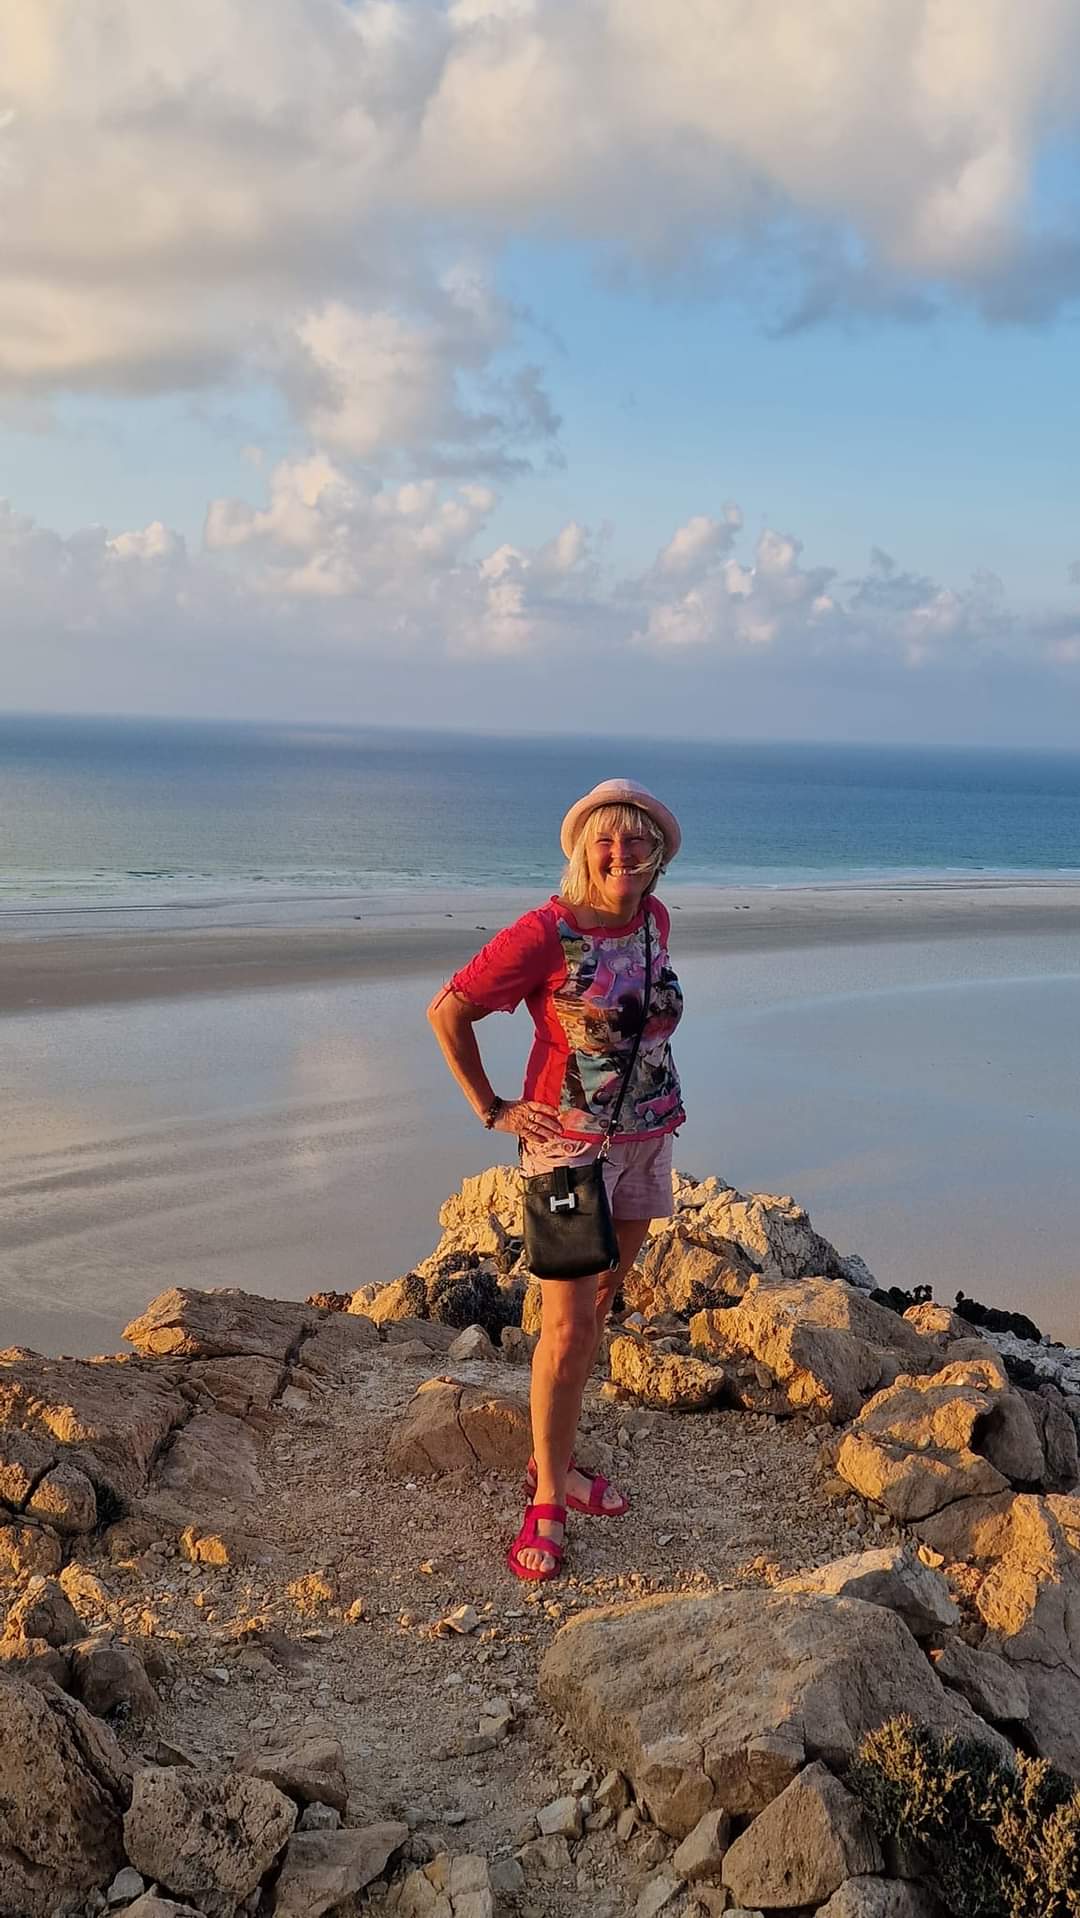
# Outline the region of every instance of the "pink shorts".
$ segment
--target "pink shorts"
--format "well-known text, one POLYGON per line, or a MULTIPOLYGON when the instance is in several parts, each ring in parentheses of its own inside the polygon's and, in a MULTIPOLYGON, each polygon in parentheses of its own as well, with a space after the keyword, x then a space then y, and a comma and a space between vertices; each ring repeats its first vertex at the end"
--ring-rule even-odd
MULTIPOLYGON (((645 1220, 670 1217, 673 1209, 672 1180, 673 1134, 611 1144, 604 1168, 604 1181, 614 1220, 645 1220)), ((564 1165, 584 1165, 597 1158, 599 1141, 559 1139, 544 1144, 524 1143, 521 1170, 527 1175, 549 1171, 564 1165)))

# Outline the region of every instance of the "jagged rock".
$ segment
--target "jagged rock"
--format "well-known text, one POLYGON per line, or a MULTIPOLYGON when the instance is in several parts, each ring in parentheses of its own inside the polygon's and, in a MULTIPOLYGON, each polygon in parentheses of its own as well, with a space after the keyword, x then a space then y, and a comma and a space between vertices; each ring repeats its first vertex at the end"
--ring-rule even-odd
POLYGON ((676 1312, 684 1317, 711 1306, 723 1306, 742 1296, 758 1267, 733 1244, 721 1251, 686 1238, 676 1227, 656 1233, 647 1243, 638 1265, 632 1267, 621 1286, 626 1307, 650 1319, 666 1312, 676 1312))
POLYGON ((346 1810, 348 1791, 345 1775, 343 1747, 332 1727, 321 1719, 313 1717, 306 1720, 294 1731, 287 1731, 277 1739, 239 1761, 239 1769, 249 1775, 268 1780, 300 1804, 323 1803, 343 1814, 346 1810))
POLYGON ((522 1236, 522 1204, 520 1175, 517 1166, 491 1166, 474 1177, 464 1179, 459 1190, 447 1199, 439 1210, 438 1219, 444 1233, 437 1252, 443 1257, 455 1250, 474 1251, 484 1255, 504 1254, 509 1240, 520 1240, 522 1236))
POLYGON ((332 1379, 344 1376, 355 1363, 380 1345, 380 1332, 373 1320, 363 1315, 334 1314, 325 1318, 311 1336, 305 1339, 299 1355, 303 1370, 319 1379, 332 1379))
POLYGON ((527 1404, 518 1399, 450 1379, 433 1379, 421 1385, 389 1443, 386 1459, 390 1470, 400 1476, 441 1474, 460 1469, 494 1469, 516 1474, 524 1470, 531 1452, 531 1430, 527 1404))
POLYGON ((256 1501, 263 1488, 258 1466, 259 1447, 254 1435, 244 1422, 220 1413, 197 1413, 173 1438, 155 1468, 152 1481, 154 1490, 168 1493, 182 1505, 246 1505, 256 1501))
POLYGON ((125 1909, 124 1918, 205 1918, 205 1915, 192 1906, 164 1898, 153 1891, 148 1891, 125 1909))
POLYGON ((56 1447, 23 1432, 7 1428, 0 1430, 0 1503, 19 1513, 23 1510, 37 1483, 55 1460, 56 1447))
POLYGON ((437 1322, 411 1317, 407 1317, 400 1320, 388 1321, 384 1324, 386 1343, 397 1346, 418 1342, 429 1352, 447 1355, 457 1336, 453 1327, 437 1322))
POLYGON ((138 1722, 149 1718, 157 1708, 157 1695, 140 1658, 131 1648, 115 1642, 106 1635, 99 1635, 74 1644, 70 1650, 71 1689, 84 1705, 99 1718, 115 1715, 138 1722))
POLYGON ((789 1196, 761 1194, 744 1195, 713 1176, 699 1184, 675 1173, 673 1180, 675 1220, 690 1237, 722 1254, 733 1244, 758 1267, 771 1270, 786 1280, 815 1275, 840 1278, 860 1286, 874 1283, 862 1260, 844 1258, 812 1228, 808 1213, 789 1196))
POLYGON ((24 1918, 50 1918, 60 1904, 108 1881, 124 1861, 121 1822, 130 1789, 130 1767, 112 1733, 72 1699, 46 1681, 41 1687, 0 1675, 0 1809, 0 1911, 24 1918))
POLYGON ((384 1908, 398 1918, 494 1918, 496 1899, 493 1871, 485 1858, 477 1854, 438 1853, 425 1867, 410 1873, 389 1891, 384 1908))
MULTIPOLYGON (((905 1376, 869 1401, 840 1445, 835 1470, 862 1495, 883 1504, 901 1522, 923 1519, 958 1499, 989 1495, 1009 1489, 1007 1477, 983 1453, 984 1442, 992 1443, 1007 1463, 1020 1459, 1025 1438, 1014 1418, 1015 1404, 1027 1415, 1000 1366, 987 1360, 950 1362, 931 1378, 905 1376)), ((1036 1436, 1029 1418, 1026 1424, 1033 1442, 1036 1436)))
POLYGON ((427 1293, 423 1279, 417 1273, 410 1273, 379 1287, 374 1300, 364 1300, 361 1308, 357 1306, 355 1297, 349 1308, 350 1315, 362 1311, 377 1327, 401 1320, 415 1320, 423 1322, 426 1317, 427 1293))
POLYGON ((504 1358, 512 1364, 530 1364, 535 1341, 522 1326, 509 1325, 503 1328, 500 1343, 500 1349, 504 1358))
POLYGON ((125 1905, 143 1894, 146 1889, 142 1875, 129 1866, 119 1871, 106 1891, 106 1902, 110 1908, 117 1905, 125 1905))
POLYGON ((973 1328, 970 1323, 948 1308, 932 1300, 925 1300, 908 1307, 903 1314, 904 1319, 923 1337, 941 1346, 972 1337, 973 1328))
POLYGON ((98 1521, 97 1497, 93 1485, 86 1474, 70 1463, 60 1462, 51 1468, 40 1480, 26 1506, 27 1511, 62 1535, 75 1535, 94 1531, 98 1521))
POLYGON ((51 1645, 43 1638, 0 1635, 0 1669, 7 1674, 37 1684, 45 1680, 67 1690, 69 1678, 69 1661, 67 1652, 51 1645))
POLYGON ((718 1875, 731 1841, 731 1817, 726 1811, 712 1810, 704 1814, 675 1851, 671 1862, 674 1870, 683 1881, 689 1882, 718 1875))
POLYGON ((930 1892, 919 1885, 904 1880, 875 1877, 852 1877, 839 1887, 830 1900, 818 1909, 817 1918, 938 1918, 940 1908, 930 1892))
POLYGON ((723 1356, 745 1355, 761 1363, 784 1386, 793 1409, 813 1411, 839 1425, 858 1413, 867 1394, 878 1388, 890 1360, 900 1359, 913 1372, 929 1371, 938 1361, 933 1349, 901 1319, 840 1280, 810 1278, 794 1283, 769 1276, 752 1281, 739 1305, 700 1313, 691 1320, 690 1335, 696 1348, 723 1356))
POLYGON ((944 1647, 931 1651, 930 1655, 938 1676, 962 1695, 979 1715, 989 1721, 1023 1721, 1029 1713, 1029 1696, 1027 1682, 1020 1668, 986 1646, 974 1647, 957 1638, 951 1638, 944 1647))
POLYGON ((392 1855, 405 1843, 410 1833, 405 1823, 387 1822, 364 1827, 333 1830, 297 1832, 289 1839, 276 1889, 274 1909, 275 1918, 321 1918, 323 1914, 344 1904, 382 1873, 392 1855))
POLYGON ((264 1357, 283 1364, 294 1356, 305 1336, 314 1332, 322 1322, 320 1314, 303 1303, 262 1298, 235 1288, 204 1290, 172 1288, 157 1296, 140 1316, 127 1325, 122 1336, 146 1356, 179 1356, 195 1358, 264 1357))
POLYGON ((85 1564, 73 1559, 60 1573, 58 1582, 67 1597, 81 1617, 90 1619, 107 1611, 112 1601, 112 1594, 101 1578, 85 1564))
POLYGON ((0 1525, 0 1570, 19 1574, 30 1572, 49 1574, 60 1571, 63 1561, 63 1549, 57 1536, 47 1528, 37 1525, 16 1522, 0 1525))
POLYGON ((1019 1396, 1025 1404, 1032 1419, 1045 1461, 1042 1482, 1047 1490, 1058 1494, 1072 1491, 1080 1477, 1080 1451, 1076 1426, 1064 1400, 1052 1386, 1044 1386, 1037 1391, 1019 1390, 1019 1396))
POLYGON ((448 1357, 455 1361, 483 1360, 494 1361, 498 1355, 484 1327, 475 1323, 457 1334, 448 1350, 448 1357))
MULTIPOLYGON (((284 1369, 280 1360, 251 1354, 211 1359, 186 1359, 178 1373, 181 1389, 193 1399, 222 1413, 238 1418, 269 1410, 281 1387, 284 1369)), ((307 1358, 307 1346, 320 1338, 318 1331, 304 1346, 305 1363, 307 1358)))
POLYGON ((1010 1483, 1020 1486, 1041 1484, 1046 1470, 1046 1460, 1035 1423, 1024 1396, 1019 1391, 1009 1390, 1002 1394, 978 1428, 976 1447, 1010 1483))
POLYGON ((269 1782, 239 1775, 225 1767, 204 1771, 180 1766, 165 1768, 150 1767, 136 1774, 130 1807, 124 1819, 124 1842, 129 1860, 143 1875, 198 1903, 208 1918, 231 1918, 237 1904, 253 1891, 292 1833, 296 1817, 296 1806, 269 1782))
POLYGON ((916 1638, 923 1639, 959 1625, 961 1612, 951 1597, 946 1580, 908 1548, 897 1546, 857 1552, 810 1571, 800 1572, 780 1582, 776 1589, 783 1591, 819 1592, 841 1597, 856 1598, 888 1608, 902 1618, 916 1638))
POLYGON ((83 1636, 84 1626, 63 1589, 54 1579, 39 1575, 31 1578, 24 1590, 9 1609, 4 1628, 5 1636, 42 1639, 56 1648, 68 1644, 83 1636))
POLYGON ((660 1828, 682 1839, 707 1810, 757 1813, 788 1784, 809 1755, 843 1765, 868 1730, 904 1711, 932 1726, 976 1737, 1002 1753, 1009 1749, 955 1694, 946 1692, 900 1619, 859 1600, 742 1589, 701 1598, 669 1595, 582 1614, 563 1627, 542 1661, 539 1686, 545 1699, 573 1728, 574 1738, 596 1765, 616 1768, 629 1778, 639 1801, 660 1828))
POLYGON ((647 1405, 669 1410, 693 1411, 717 1404, 725 1395, 728 1381, 724 1367, 677 1353, 658 1353, 643 1340, 625 1335, 613 1338, 608 1351, 612 1381, 647 1405))
POLYGON ((522 1305, 521 1323, 522 1331, 535 1340, 539 1337, 542 1327, 542 1304, 543 1296, 541 1282, 532 1278, 526 1287, 522 1305))
POLYGON ((185 1527, 179 1538, 180 1554, 187 1562, 217 1565, 267 1565, 273 1563, 276 1555, 273 1547, 257 1534, 239 1529, 233 1525, 197 1522, 185 1527))
POLYGON ((126 1501, 143 1490, 150 1463, 170 1431, 186 1419, 190 1408, 171 1380, 135 1358, 113 1357, 102 1361, 34 1356, 0 1360, 0 1426, 14 1427, 53 1447, 56 1457, 84 1472, 100 1493, 104 1490, 126 1501))
POLYGON ((818 1904, 831 1896, 847 1878, 882 1871, 884 1863, 881 1848, 864 1809, 823 1763, 809 1764, 728 1848, 722 1867, 722 1881, 744 1905, 781 1909, 818 1904))
POLYGON ((975 1559, 993 1559, 1008 1551, 1016 1523, 1016 1507, 1020 1496, 1007 1488, 995 1494, 962 1498, 918 1520, 913 1527, 920 1539, 949 1562, 965 1562, 975 1559))

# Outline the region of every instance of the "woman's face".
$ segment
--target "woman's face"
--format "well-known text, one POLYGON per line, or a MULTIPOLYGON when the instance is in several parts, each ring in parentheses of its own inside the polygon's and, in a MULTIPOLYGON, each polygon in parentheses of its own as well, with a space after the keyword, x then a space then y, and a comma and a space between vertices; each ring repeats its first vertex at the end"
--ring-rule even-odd
POLYGON ((648 834, 602 826, 586 846, 586 859, 592 903, 596 909, 629 918, 635 915, 650 877, 649 867, 654 843, 648 834))

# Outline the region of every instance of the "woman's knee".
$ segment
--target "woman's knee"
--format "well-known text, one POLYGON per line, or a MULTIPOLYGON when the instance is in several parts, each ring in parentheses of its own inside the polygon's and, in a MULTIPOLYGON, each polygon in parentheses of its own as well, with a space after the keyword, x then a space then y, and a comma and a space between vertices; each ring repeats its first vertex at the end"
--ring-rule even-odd
POLYGON ((560 1373, 571 1375, 591 1363, 596 1322, 595 1313, 595 1293, 591 1292, 588 1299, 580 1298, 568 1309, 545 1311, 542 1317, 540 1341, 549 1364, 560 1373))

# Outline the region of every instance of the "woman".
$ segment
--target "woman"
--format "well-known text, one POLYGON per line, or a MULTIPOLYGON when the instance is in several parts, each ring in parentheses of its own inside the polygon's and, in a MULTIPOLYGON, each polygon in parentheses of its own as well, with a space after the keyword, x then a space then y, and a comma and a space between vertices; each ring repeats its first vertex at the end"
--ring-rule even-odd
POLYGON ((561 846, 569 861, 560 893, 497 934, 438 994, 427 1011, 450 1069, 485 1127, 518 1135, 526 1175, 595 1159, 642 1019, 647 914, 652 948, 652 982, 641 1045, 603 1170, 621 1254, 616 1270, 577 1280, 542 1280, 542 1324, 532 1366, 531 1409, 534 1455, 528 1472, 532 1499, 507 1564, 521 1579, 542 1580, 559 1575, 567 1507, 608 1516, 621 1516, 629 1504, 604 1478, 580 1471, 571 1456, 586 1382, 596 1361, 606 1314, 654 1219, 671 1213, 671 1134, 685 1119, 668 1040, 681 1015, 682 995, 666 953, 670 915, 653 895, 654 883, 681 846, 680 828, 672 812, 635 781, 605 780, 571 807, 561 826, 561 846), (496 1094, 484 1069, 474 1028, 492 1011, 512 1012, 524 998, 536 1027, 521 1099, 507 1101, 496 1094))

